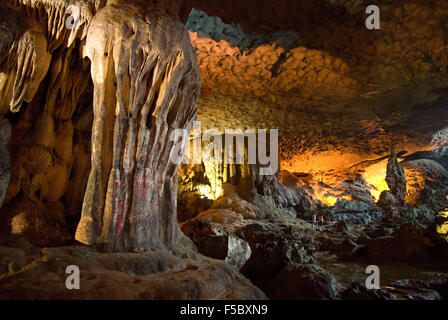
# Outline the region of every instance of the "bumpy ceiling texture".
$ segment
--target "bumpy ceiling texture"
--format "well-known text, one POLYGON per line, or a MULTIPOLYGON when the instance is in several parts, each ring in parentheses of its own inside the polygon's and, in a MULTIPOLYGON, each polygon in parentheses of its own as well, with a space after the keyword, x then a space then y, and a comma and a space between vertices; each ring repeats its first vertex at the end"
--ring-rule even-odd
POLYGON ((294 171, 317 171, 342 168, 366 159, 377 158, 389 154, 391 141, 397 142, 397 149, 410 152, 428 149, 434 133, 448 126, 448 0, 404 1, 375 1, 381 11, 381 30, 368 30, 365 25, 367 1, 320 0, 286 1, 240 1, 193 1, 194 8, 187 22, 192 42, 196 48, 202 77, 202 93, 199 103, 199 119, 204 127, 221 129, 230 128, 280 128, 282 167, 294 171))

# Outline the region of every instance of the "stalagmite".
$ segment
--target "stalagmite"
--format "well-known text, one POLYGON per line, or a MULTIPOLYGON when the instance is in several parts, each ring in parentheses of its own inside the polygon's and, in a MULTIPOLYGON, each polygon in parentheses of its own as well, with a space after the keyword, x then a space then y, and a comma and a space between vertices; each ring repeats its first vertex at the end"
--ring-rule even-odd
POLYGON ((197 111, 197 101, 200 85, 199 72, 185 26, 152 6, 136 7, 122 2, 119 8, 109 5, 99 11, 90 24, 84 53, 92 62, 91 72, 94 85, 94 120, 92 136, 92 168, 83 205, 82 216, 76 234, 76 239, 86 244, 100 246, 106 250, 127 250, 142 251, 159 248, 173 248, 183 236, 176 221, 177 166, 169 161, 170 152, 175 145, 169 139, 173 130, 179 128, 190 128, 197 111))

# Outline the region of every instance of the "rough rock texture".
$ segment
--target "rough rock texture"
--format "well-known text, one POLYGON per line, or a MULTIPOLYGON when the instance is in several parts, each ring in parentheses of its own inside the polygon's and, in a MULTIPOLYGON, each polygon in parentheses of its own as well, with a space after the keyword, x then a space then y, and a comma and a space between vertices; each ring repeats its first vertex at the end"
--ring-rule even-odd
POLYGON ((372 220, 378 219, 382 215, 378 208, 373 205, 369 203, 364 202, 355 200, 351 201, 344 199, 338 199, 332 210, 332 212, 327 219, 338 221, 349 221, 362 224, 368 224, 372 222, 372 220))
POLYGON ((5 216, 8 220, 10 234, 21 231, 34 240, 46 233, 61 234, 60 238, 45 239, 33 243, 41 245, 58 245, 70 238, 65 230, 74 228, 83 205, 81 222, 77 227, 77 239, 83 243, 100 246, 107 250, 144 250, 174 246, 182 236, 175 218, 176 209, 177 167, 169 161, 170 152, 180 146, 178 142, 170 141, 170 136, 174 129, 189 128, 196 115, 200 84, 199 72, 187 31, 180 18, 188 8, 180 1, 99 1, 87 0, 74 3, 79 9, 79 26, 67 27, 67 8, 71 1, 7 1, 1 3, 0 34, 0 113, 21 111, 14 120, 11 153, 13 167, 6 200, 5 216), (92 137, 91 148, 85 143, 92 137), (49 232, 53 227, 61 231, 49 232), (55 211, 53 218, 48 211, 55 211), (91 155, 91 165, 87 160, 91 155))
POLYGON ((0 284, 2 288, 0 295, 0 299, 120 299, 153 300, 168 299, 191 300, 222 299, 226 300, 267 299, 264 294, 238 273, 236 269, 221 261, 205 258, 192 251, 156 251, 144 253, 101 253, 85 246, 69 246, 54 248, 35 248, 26 241, 21 241, 0 247, 0 284), (80 290, 67 290, 65 283, 67 278, 66 269, 70 264, 80 267, 80 290))
POLYGON ((445 107, 447 79, 447 4, 445 0, 411 1, 375 1, 381 10, 381 30, 370 31, 365 28, 365 1, 320 0, 286 1, 260 1, 254 6, 252 1, 213 1, 197 0, 192 5, 207 14, 193 14, 188 25, 195 23, 191 36, 194 45, 198 50, 198 60, 203 81, 203 93, 199 101, 199 120, 209 127, 224 128, 281 128, 281 148, 283 156, 282 167, 292 172, 324 171, 339 168, 344 162, 348 165, 377 156, 387 155, 390 138, 397 138, 398 146, 411 152, 428 145, 435 131, 446 127, 447 112, 445 107), (245 50, 248 40, 255 36, 265 40, 260 46, 256 40, 253 46, 245 50), (231 22, 241 26, 245 34, 233 32, 231 22), (217 16, 229 24, 214 23, 217 16), (290 32, 289 41, 284 41, 286 32, 290 32))
POLYGON ((368 289, 364 286, 357 283, 355 283, 341 293, 341 299, 344 300, 398 300, 395 296, 391 294, 384 289, 368 289))
POLYGON ((412 261, 429 261, 430 258, 434 263, 438 260, 443 260, 444 258, 441 254, 443 247, 438 246, 428 230, 409 224, 403 224, 394 235, 375 238, 367 241, 366 248, 370 261, 412 261))
POLYGON ((169 140, 171 134, 175 128, 190 128, 196 113, 196 103, 199 93, 199 74, 185 28, 181 23, 165 16, 154 7, 139 7, 139 14, 129 17, 136 7, 122 3, 119 8, 107 6, 99 11, 90 24, 86 42, 85 53, 92 62, 91 72, 94 85, 94 121, 92 135, 92 168, 83 205, 82 217, 76 233, 76 239, 86 244, 103 246, 107 250, 132 250, 139 251, 175 246, 182 236, 176 218, 177 166, 169 160, 171 151, 180 144, 169 140))
POLYGON ((243 239, 248 242, 252 250, 251 256, 242 269, 242 273, 255 281, 262 281, 267 279, 271 279, 289 264, 299 264, 312 263, 315 259, 300 242, 300 234, 297 234, 294 227, 263 223, 253 223, 239 230, 236 234, 243 239))
POLYGON ((439 274, 437 278, 437 274, 434 279, 424 281, 416 279, 406 279, 402 280, 394 281, 387 285, 391 288, 390 292, 403 299, 416 300, 442 300, 446 299, 446 297, 448 286, 448 281, 445 275, 439 274))
POLYGON ((386 180, 389 190, 383 191, 381 194, 378 204, 386 215, 391 218, 395 218, 402 215, 402 210, 406 202, 406 179, 405 172, 402 166, 397 159, 397 155, 394 149, 393 149, 387 165, 386 180))
POLYGON ((62 243, 71 237, 65 231, 65 213, 61 199, 65 192, 70 175, 72 163, 72 138, 74 130, 71 118, 82 94, 89 83, 88 78, 82 74, 84 70, 79 60, 78 44, 73 42, 76 36, 82 37, 82 32, 65 30, 63 25, 58 25, 54 18, 57 14, 63 15, 66 3, 62 1, 55 3, 28 3, 20 1, 3 1, 2 6, 0 37, 0 89, 2 98, 0 102, 0 113, 22 111, 14 118, 10 148, 12 165, 11 178, 5 201, 7 205, 2 212, 3 222, 13 223, 11 230, 5 231, 14 233, 24 231, 34 239, 39 238, 44 234, 49 234, 38 243, 50 245, 62 243), (48 22, 41 23, 49 17, 48 22))
POLYGON ((288 300, 332 300, 338 298, 338 286, 337 282, 333 276, 325 272, 322 268, 317 265, 311 264, 307 264, 303 265, 288 265, 269 283, 269 292, 268 296, 273 299, 288 300))
POLYGON ((11 163, 9 147, 9 141, 11 137, 11 125, 9 121, 1 116, 0 117, 0 208, 1 208, 6 195, 10 180, 11 172, 11 163))
POLYGON ((404 170, 401 164, 397 161, 397 156, 394 149, 391 156, 389 159, 387 166, 386 179, 389 189, 401 205, 405 203, 406 187, 406 178, 404 170))
POLYGON ((239 269, 244 265, 251 255, 251 249, 248 243, 232 234, 225 231, 216 224, 208 220, 201 219, 197 220, 193 220, 182 224, 181 231, 194 242, 198 249, 198 251, 206 256, 225 261, 239 269))
POLYGON ((434 160, 426 159, 422 159, 418 160, 408 161, 402 163, 406 174, 407 184, 406 202, 412 205, 417 206, 426 204, 438 211, 447 205, 444 202, 448 187, 448 171, 441 165, 434 160))

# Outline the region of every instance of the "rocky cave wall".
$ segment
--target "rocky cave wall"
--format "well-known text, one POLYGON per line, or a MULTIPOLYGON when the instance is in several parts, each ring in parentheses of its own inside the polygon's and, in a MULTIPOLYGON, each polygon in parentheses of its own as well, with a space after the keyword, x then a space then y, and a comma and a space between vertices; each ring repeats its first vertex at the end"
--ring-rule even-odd
POLYGON ((111 251, 127 250, 142 251, 157 248, 174 247, 183 237, 176 220, 177 167, 169 161, 169 154, 178 143, 169 140, 172 130, 179 128, 190 128, 196 115, 200 84, 199 72, 186 29, 181 20, 183 2, 173 1, 107 1, 3 1, 1 18, 1 113, 8 119, 2 119, 2 149, 1 200, 5 199, 2 209, 2 221, 8 233, 28 236, 36 245, 57 245, 69 239, 76 227, 76 240, 111 251), (67 8, 72 4, 80 8, 79 28, 66 28, 67 8), (8 122, 12 124, 12 139, 8 142, 9 136, 8 122), (77 224, 82 205, 81 222, 77 224))
POLYGON ((398 143, 397 152, 405 150, 409 153, 428 149, 434 132, 446 127, 446 95, 447 1, 378 1, 381 11, 381 29, 372 31, 364 28, 366 1, 262 1, 253 9, 248 1, 230 1, 220 5, 216 1, 198 2, 193 5, 205 12, 194 11, 188 23, 193 44, 197 49, 203 87, 199 105, 199 118, 205 126, 222 130, 227 127, 238 128, 281 128, 280 136, 283 168, 295 172, 324 172, 343 169, 367 159, 372 160, 389 154, 391 141, 398 143))
MULTIPOLYGON (((190 128, 200 99, 198 117, 205 128, 251 128, 280 129, 281 172, 278 176, 262 177, 250 166, 224 166, 217 168, 205 163, 195 168, 181 167, 180 195, 197 205, 207 208, 212 197, 218 198, 222 189, 236 190, 247 202, 259 194, 273 206, 310 214, 314 204, 347 208, 344 201, 355 200, 373 204, 388 187, 385 179, 391 141, 397 145, 398 156, 410 178, 407 183, 407 202, 419 206, 432 197, 421 195, 434 176, 445 177, 444 144, 431 148, 430 142, 437 130, 446 127, 447 5, 446 1, 379 1, 382 10, 381 31, 367 31, 364 26, 364 1, 279 1, 274 4, 264 0, 255 8, 247 1, 149 1, 10 1, 1 2, 0 81, 2 124, 1 200, 3 221, 11 223, 13 234, 27 234, 38 245, 62 243, 76 233, 77 240, 109 250, 144 250, 174 246, 182 237, 176 222, 177 167, 168 161, 170 151, 178 146, 168 140, 174 128, 190 128), (65 24, 69 3, 80 7, 80 28, 68 29, 65 24), (199 98, 200 72, 203 92, 199 98), (434 152, 421 157, 417 151, 434 152), (198 195, 191 201, 188 194, 198 195)), ((187 218, 199 212, 189 213, 183 206, 179 213, 187 218)))

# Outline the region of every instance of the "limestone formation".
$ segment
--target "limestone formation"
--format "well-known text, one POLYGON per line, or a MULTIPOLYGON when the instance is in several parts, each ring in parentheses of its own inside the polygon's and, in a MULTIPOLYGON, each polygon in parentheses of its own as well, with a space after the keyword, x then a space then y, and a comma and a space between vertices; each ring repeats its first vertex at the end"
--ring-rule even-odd
POLYGON ((1 208, 6 195, 9 184, 11 172, 11 162, 9 148, 9 142, 11 135, 11 125, 9 121, 0 116, 0 208, 1 208))
POLYGON ((203 257, 196 252, 179 250, 174 252, 156 251, 137 254, 131 253, 118 253, 104 254, 85 246, 72 246, 52 248, 36 248, 26 242, 0 246, 0 280, 2 288, 0 295, 0 299, 28 299, 39 300, 50 299, 63 300, 67 299, 86 300, 162 300, 166 299, 187 300, 265 300, 266 295, 225 262, 203 257), (66 290, 65 278, 61 279, 68 265, 76 265, 81 269, 80 290, 66 290), (30 287, 29 282, 34 283, 30 287))
POLYGON ((223 260, 239 269, 244 265, 251 255, 251 249, 248 243, 232 234, 225 231, 209 220, 200 219, 190 221, 182 225, 182 232, 193 240, 200 253, 213 258, 223 260))
POLYGON ((406 178, 404 170, 401 164, 398 162, 396 153, 394 148, 387 164, 386 180, 389 190, 382 191, 378 204, 383 210, 389 218, 396 218, 404 215, 406 199, 406 178))
POLYGON ((397 156, 394 150, 387 164, 386 181, 391 192, 395 197, 401 206, 405 203, 406 189, 406 178, 404 170, 401 164, 397 160, 397 156))
POLYGON ((269 296, 274 299, 303 300, 333 300, 337 298, 339 293, 336 279, 332 275, 325 272, 322 268, 317 265, 309 264, 299 266, 295 265, 288 265, 269 283, 269 296))
POLYGON ((446 299, 446 274, 433 281, 434 271, 409 269, 409 263, 446 270, 448 254, 448 128, 448 23, 447 0, 405 1, 377 0, 381 10, 381 30, 365 29, 365 1, 353 0, 227 0, 2 0, 0 4, 0 288, 0 299, 298 299, 446 299), (365 282, 364 263, 384 264, 390 286, 371 292, 353 281, 365 282), (69 291, 60 280, 68 264, 81 267, 82 290, 69 291), (227 156, 244 150, 244 157, 215 162, 221 150, 227 156), (213 144, 222 138, 245 142, 244 147, 213 144), (181 164, 173 158, 191 160, 190 150, 202 160, 181 164), (270 157, 275 170, 266 175, 265 157, 270 157), (249 133, 270 130, 270 140, 249 133), (197 120, 202 127, 200 144, 196 140, 197 120), (409 279, 408 271, 423 280, 409 279))
POLYGON ((92 134, 92 168, 83 205, 82 217, 77 230, 76 239, 86 244, 103 246, 107 250, 130 250, 139 251, 174 247, 182 237, 176 217, 177 166, 169 160, 171 151, 178 147, 178 142, 169 141, 173 130, 177 128, 191 128, 196 112, 196 103, 199 93, 199 75, 185 27, 180 23, 151 7, 145 8, 139 7, 139 15, 131 15, 135 6, 122 4, 119 8, 107 6, 99 11, 90 24, 84 53, 92 62, 91 72, 94 85, 94 120, 92 134))

